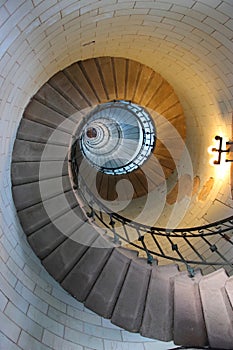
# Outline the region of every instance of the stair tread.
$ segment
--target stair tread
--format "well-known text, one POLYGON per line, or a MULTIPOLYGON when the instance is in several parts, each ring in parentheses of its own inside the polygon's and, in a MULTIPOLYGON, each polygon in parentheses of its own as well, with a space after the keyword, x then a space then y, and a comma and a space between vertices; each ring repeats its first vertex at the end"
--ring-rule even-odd
POLYGON ((82 65, 83 67, 87 76, 88 76, 95 92, 98 96, 99 101, 103 102, 107 101, 107 98, 103 85, 99 72, 97 65, 95 60, 91 59, 88 59, 84 61, 83 60, 82 65))
POLYGON ((69 237, 61 244, 49 255, 43 260, 43 264, 49 272, 57 281, 61 282, 77 263, 81 258, 85 252, 88 248, 98 236, 98 233, 87 223, 82 223, 84 224, 80 227, 69 237))
POLYGON ((209 342, 209 343, 212 348, 217 348, 232 349, 233 339, 233 316, 231 304, 226 292, 225 287, 228 277, 224 269, 220 269, 212 273, 203 277, 200 282, 200 291, 202 304, 209 342))
POLYGON ((12 182, 13 186, 24 184, 32 182, 35 182, 39 180, 43 180, 56 177, 59 173, 62 176, 68 175, 68 168, 67 161, 64 162, 63 167, 60 161, 44 162, 42 167, 40 167, 41 162, 33 162, 25 161, 18 163, 12 163, 11 168, 11 174, 12 182))
POLYGON ((63 176, 54 178, 16 186, 13 187, 13 194, 15 205, 17 210, 21 210, 43 201, 63 193, 64 191, 68 191, 71 189, 71 185, 70 181, 69 176, 63 176))
POLYGON ((102 58, 97 58, 98 63, 101 70, 102 76, 103 76, 103 80, 108 97, 108 99, 112 100, 116 98, 116 93, 114 77, 112 62, 112 61, 111 57, 100 57, 102 58))
POLYGON ((55 110, 57 109, 59 113, 63 114, 61 115, 69 116, 77 112, 77 108, 76 108, 60 93, 54 88, 50 84, 46 83, 40 89, 37 93, 37 98, 38 98, 46 104, 51 105, 55 110))
POLYGON ((85 96, 85 100, 88 101, 89 105, 95 105, 99 102, 97 98, 84 73, 80 62, 78 62, 73 64, 64 70, 65 75, 66 75, 73 84, 79 88, 79 92, 81 89, 82 95, 84 95, 85 96))
POLYGON ((68 212, 54 220, 47 225, 30 235, 28 239, 29 243, 40 259, 44 258, 48 255, 68 237, 83 224, 84 221, 83 214, 80 207, 76 206, 75 208, 69 210, 68 212))
POLYGON ((77 109, 82 109, 88 107, 88 105, 84 98, 74 86, 68 78, 64 73, 64 72, 60 71, 49 80, 49 84, 58 91, 77 109))
POLYGON ((119 293, 121 288, 124 281, 125 276, 130 263, 130 258, 123 252, 122 254, 122 248, 115 248, 112 253, 97 280, 86 300, 85 305, 87 307, 98 314, 106 318, 111 318, 112 313, 119 293))
POLYGON ((60 130, 55 129, 37 122, 27 119, 23 118, 21 121, 18 131, 17 135, 17 139, 42 143, 47 143, 61 145, 69 146, 71 135, 60 130))
POLYGON ((77 202, 72 190, 66 192, 45 201, 32 206, 17 212, 24 231, 27 235, 35 231, 49 223, 52 220, 65 213, 75 206, 77 202))
POLYGON ((173 279, 179 272, 177 265, 165 265, 163 266, 155 266, 152 271, 148 292, 142 324, 140 332, 142 336, 158 339, 164 341, 171 341, 173 338, 173 311, 174 307, 173 300, 173 279))
POLYGON ((24 140, 16 139, 14 146, 12 161, 14 162, 37 161, 64 161, 67 157, 68 147, 63 145, 56 145, 41 143, 29 141, 24 140))
POLYGON ((115 307, 113 313, 111 320, 113 324, 117 325, 129 331, 134 332, 139 331, 141 325, 146 297, 149 280, 151 271, 147 267, 143 266, 132 260, 129 268, 115 307))
POLYGON ((135 93, 135 99, 140 102, 143 100, 144 93, 149 87, 151 80, 151 76, 153 76, 153 70, 149 67, 143 65, 142 68, 139 79, 138 78, 137 87, 135 93))
POLYGON ((233 276, 231 276, 226 282, 225 288, 231 304, 231 305, 233 309, 233 276))
POLYGON ((196 271, 196 274, 194 278, 190 278, 186 272, 175 277, 174 282, 174 343, 178 345, 187 346, 194 346, 192 345, 203 347, 207 345, 208 343, 205 324, 200 295, 199 288, 199 281, 201 280, 202 276, 200 272, 196 271))
POLYGON ((124 99, 125 97, 125 92, 126 78, 125 80, 126 74, 126 60, 123 58, 118 57, 114 57, 113 59, 113 63, 115 74, 115 81, 116 85, 117 97, 119 99, 124 99))
POLYGON ((28 105, 24 113, 24 118, 32 120, 55 129, 59 128, 61 130, 68 133, 72 134, 72 132, 75 128, 75 124, 73 122, 66 120, 66 117, 60 113, 57 112, 40 102, 33 99, 28 105))
POLYGON ((147 89, 143 95, 142 100, 142 104, 150 108, 152 107, 155 94, 156 94, 163 81, 163 79, 159 73, 153 72, 153 78, 150 83, 147 89))
POLYGON ((69 273, 63 281, 62 285, 68 292, 74 296, 80 301, 84 302, 92 287, 99 275, 101 271, 112 251, 113 247, 111 243, 105 240, 102 236, 98 236, 94 242, 89 246, 85 253, 82 257, 69 273))

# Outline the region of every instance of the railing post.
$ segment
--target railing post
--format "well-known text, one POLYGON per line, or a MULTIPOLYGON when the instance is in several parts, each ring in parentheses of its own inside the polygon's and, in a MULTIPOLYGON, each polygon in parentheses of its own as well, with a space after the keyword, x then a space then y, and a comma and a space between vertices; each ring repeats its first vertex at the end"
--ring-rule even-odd
POLYGON ((144 241, 144 235, 143 237, 137 229, 139 236, 138 240, 141 242, 145 252, 146 252, 147 256, 147 263, 150 265, 152 265, 153 259, 153 257, 149 252, 144 241))
POLYGON ((95 212, 94 211, 93 204, 94 204, 92 200, 91 199, 89 206, 91 210, 91 211, 86 213, 88 217, 88 218, 92 218, 94 221, 95 212))
POLYGON ((112 229, 114 236, 114 243, 120 245, 121 245, 120 239, 119 238, 117 234, 116 235, 115 226, 115 220, 114 222, 112 214, 108 215, 110 216, 110 220, 109 224, 112 228, 112 229))
POLYGON ((191 278, 195 277, 195 272, 194 268, 193 268, 188 265, 186 265, 189 276, 191 278))

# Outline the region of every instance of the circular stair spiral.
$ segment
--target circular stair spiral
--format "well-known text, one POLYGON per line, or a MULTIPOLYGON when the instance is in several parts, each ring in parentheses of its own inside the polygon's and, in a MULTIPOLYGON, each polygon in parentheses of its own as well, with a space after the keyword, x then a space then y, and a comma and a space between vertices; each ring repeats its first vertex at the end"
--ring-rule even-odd
MULTIPOLYGON (((20 221, 29 243, 49 273, 72 295, 92 310, 102 316, 111 319, 112 323, 132 332, 138 332, 143 336, 166 341, 174 340, 176 345, 225 349, 232 349, 233 339, 233 277, 228 277, 223 268, 203 277, 199 269, 192 279, 175 264, 160 265, 155 261, 153 265, 148 265, 146 259, 138 257, 137 252, 121 247, 105 237, 102 231, 97 228, 85 214, 73 188, 69 166, 69 156, 77 127, 82 121, 85 115, 83 111, 90 111, 97 105, 116 100, 130 101, 160 113, 176 128, 182 138, 185 138, 185 121, 181 105, 171 86, 157 73, 137 62, 123 58, 101 57, 76 63, 53 76, 37 93, 28 104, 18 130, 12 157, 12 171, 13 197, 20 221)), ((144 196, 152 189, 148 187, 144 174, 150 176, 152 185, 156 186, 170 176, 175 168, 174 160, 159 139, 153 151, 163 170, 164 178, 150 159, 131 173, 117 175, 118 180, 127 179, 133 184, 133 198, 144 196)), ((112 200, 117 197, 116 190, 116 177, 97 171, 95 181, 98 193, 104 200, 112 200)), ((83 174, 89 186, 88 177, 93 167, 80 155, 79 163, 83 165, 83 174)), ((182 149, 178 149, 176 157, 181 157, 182 149)), ((163 125, 156 125, 156 129, 163 130, 163 125)), ((95 133, 92 129, 88 134, 95 133)))

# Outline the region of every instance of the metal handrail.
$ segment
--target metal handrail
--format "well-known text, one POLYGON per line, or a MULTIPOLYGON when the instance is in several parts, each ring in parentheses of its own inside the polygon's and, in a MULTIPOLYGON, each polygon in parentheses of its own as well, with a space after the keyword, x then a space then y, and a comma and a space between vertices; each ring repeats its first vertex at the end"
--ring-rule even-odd
POLYGON ((233 249, 233 241, 228 233, 233 233, 233 216, 205 225, 188 228, 181 228, 171 229, 149 226, 133 221, 114 212, 106 206, 94 196, 79 173, 77 160, 75 156, 75 150, 76 144, 74 144, 71 153, 71 165, 73 176, 73 180, 89 210, 88 216, 93 218, 96 223, 107 229, 113 240, 117 244, 124 242, 129 244, 136 249, 146 253, 148 263, 151 264, 154 257, 161 258, 184 264, 188 271, 191 278, 195 275, 195 269, 190 265, 210 266, 214 267, 219 266, 230 266, 233 272, 233 256, 231 261, 227 260, 219 250, 216 242, 210 240, 216 237, 225 242, 233 249), (195 239, 200 239, 206 248, 203 254, 195 247, 195 239), (195 258, 186 257, 181 247, 181 243, 186 245, 193 254, 195 258), (136 233, 138 243, 130 240, 130 231, 132 230, 136 233), (145 235, 151 235, 153 246, 147 244, 144 238, 145 235), (211 255, 215 255, 215 259, 206 258, 207 251, 211 255), (171 254, 167 253, 167 249, 164 249, 164 245, 169 246, 171 254), (119 227, 123 229, 123 233, 119 231, 119 227), (116 227, 116 223, 121 225, 116 227))

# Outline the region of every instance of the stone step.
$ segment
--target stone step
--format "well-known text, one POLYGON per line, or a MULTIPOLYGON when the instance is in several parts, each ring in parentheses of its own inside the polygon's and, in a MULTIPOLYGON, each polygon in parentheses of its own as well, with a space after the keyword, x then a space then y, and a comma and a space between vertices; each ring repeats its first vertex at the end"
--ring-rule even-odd
POLYGON ((156 94, 151 101, 150 105, 150 109, 151 108, 156 110, 156 106, 157 108, 161 103, 165 101, 169 95, 173 92, 173 88, 169 85, 169 83, 164 80, 157 90, 156 94))
POLYGON ((57 145, 63 145, 68 147, 70 142, 71 135, 60 130, 55 129, 39 123, 26 119, 23 118, 20 123, 17 135, 17 139, 25 140, 30 141, 42 143, 47 143, 57 145))
MULTIPOLYGON (((137 82, 137 86, 134 97, 137 101, 142 101, 144 96, 143 95, 145 94, 143 94, 149 87, 153 76, 154 78, 154 73, 152 69, 146 66, 142 65, 141 72, 139 78, 137 82)), ((152 95, 151 96, 152 98, 152 95)))
POLYGON ((116 88, 118 99, 124 99, 125 97, 126 79, 126 61, 124 58, 118 57, 114 57, 113 60, 113 65, 115 73, 116 81, 115 79, 116 84, 116 88))
POLYGON ((233 309, 233 276, 231 276, 226 282, 225 288, 229 299, 232 307, 233 309))
POLYGON ((163 115, 164 115, 163 113, 168 111, 178 103, 179 103, 178 99, 174 92, 172 92, 163 102, 162 101, 158 107, 157 105, 156 112, 163 115))
POLYGON ((203 314, 201 301, 199 289, 199 282, 202 277, 200 271, 196 271, 196 274, 194 278, 190 278, 186 272, 179 275, 175 277, 174 282, 174 342, 175 344, 189 347, 194 345, 198 347, 203 347, 208 345, 208 341, 206 331, 205 323, 203 314))
POLYGON ((131 259, 135 259, 137 258, 139 253, 138 252, 138 251, 123 247, 118 247, 117 250, 122 254, 126 256, 131 259))
POLYGON ((63 165, 60 161, 49 161, 43 162, 43 166, 39 166, 42 164, 39 162, 31 162, 25 161, 18 163, 12 163, 11 168, 11 177, 13 186, 39 181, 39 179, 42 180, 53 178, 59 175, 63 176, 68 175, 68 165, 66 160, 63 165))
POLYGON ((18 211, 18 215, 22 226, 24 228, 24 232, 28 235, 46 225, 58 217, 64 214, 68 211, 73 208, 77 205, 77 201, 72 190, 66 192, 47 200, 20 211, 18 211))
POLYGON ((174 283, 173 279, 179 272, 177 265, 165 265, 163 266, 157 266, 152 269, 152 272, 148 292, 141 329, 140 328, 140 332, 142 336, 156 339, 164 341, 171 341, 173 338, 173 311, 174 307, 173 294, 174 283))
POLYGON ((87 79, 81 63, 82 62, 78 62, 73 64, 64 70, 64 72, 66 76, 78 90, 82 92, 82 94, 89 105, 95 105, 99 103, 100 102, 96 96, 95 90, 91 87, 87 79))
POLYGON ((52 108, 59 113, 63 115, 68 117, 73 114, 77 112, 77 108, 74 107, 62 94, 62 93, 55 89, 51 84, 47 83, 41 87, 36 96, 38 100, 42 102, 46 105, 52 108))
POLYGON ((34 161, 40 162, 43 152, 45 148, 45 144, 43 143, 39 143, 27 141, 16 139, 14 144, 14 148, 12 158, 12 162, 36 162, 34 161))
POLYGON ((165 180, 164 174, 162 170, 161 166, 158 161, 153 154, 152 156, 151 154, 151 158, 146 162, 142 165, 141 169, 148 178, 149 183, 152 183, 157 186, 164 182, 165 180))
POLYGON ((144 308, 148 286, 151 270, 147 266, 143 266, 132 260, 118 299, 111 319, 112 323, 125 329, 132 332, 138 332, 140 328, 142 320, 144 308))
POLYGON ((71 121, 67 119, 64 115, 55 111, 42 103, 34 99, 29 103, 24 113, 24 118, 34 121, 53 128, 58 129, 71 134, 75 128, 75 124, 71 121))
POLYGON ((60 283, 70 272, 88 249, 89 247, 98 236, 98 233, 87 223, 82 223, 84 224, 80 227, 48 256, 42 261, 43 264, 49 273, 60 283))
POLYGON ((105 86, 105 91, 106 89, 108 97, 111 101, 112 100, 116 99, 116 89, 114 76, 112 60, 110 57, 100 57, 102 58, 97 58, 98 64, 99 65, 105 86))
MULTIPOLYGON (((174 164, 174 160, 171 156, 168 150, 167 149, 163 149, 161 145, 160 149, 156 150, 155 153, 159 158, 160 164, 168 169, 172 170, 174 168, 175 162, 174 164)), ((158 143, 160 142, 159 140, 158 143)))
POLYGON ((87 307, 98 314, 106 318, 111 318, 113 310, 115 306, 116 302, 127 272, 130 262, 129 253, 125 249, 119 248, 115 248, 103 269, 91 291, 86 300, 85 305, 87 307))
POLYGON ((51 222, 28 237, 28 240, 31 246, 36 253, 39 258, 43 259, 47 256, 54 250, 75 231, 86 221, 84 217, 83 213, 80 207, 76 206, 72 211, 71 208, 68 212, 51 222))
POLYGON ((50 79, 48 83, 61 94, 62 94, 67 101, 68 101, 78 110, 86 108, 89 106, 85 99, 83 97, 81 93, 75 87, 72 83, 66 76, 64 72, 60 71, 50 79))
POLYGON ((112 244, 99 235, 98 237, 86 251, 82 258, 80 260, 69 273, 66 277, 61 284, 67 291, 77 299, 82 302, 86 299, 94 284, 102 270, 111 253, 113 249, 112 244))
POLYGON ((220 269, 210 274, 205 276, 201 280, 199 284, 200 288, 200 292, 204 315, 207 331, 208 337, 210 348, 232 349, 233 341, 233 316, 232 307, 225 288, 226 282, 228 281, 228 277, 224 269, 220 269))
POLYGON ((106 95, 102 80, 102 78, 100 74, 98 64, 97 66, 97 61, 92 59, 88 59, 80 63, 85 74, 89 79, 91 86, 93 86, 95 93, 97 96, 99 101, 103 102, 102 103, 107 101, 108 99, 107 95, 106 95))
POLYGON ((150 108, 153 106, 153 101, 163 81, 162 77, 157 73, 155 72, 152 73, 152 78, 150 81, 150 83, 146 90, 141 95, 141 101, 142 105, 146 106, 150 108))
POLYGON ((59 195, 67 191, 71 190, 71 184, 68 176, 60 177, 62 176, 50 179, 32 183, 14 186, 12 190, 13 192, 13 196, 15 204, 17 210, 21 210, 29 207, 40 202, 59 195))
POLYGON ((12 161, 15 162, 26 162, 57 161, 63 161, 67 159, 68 146, 47 144, 45 148, 45 143, 41 143, 22 140, 16 139, 14 146, 12 161))

